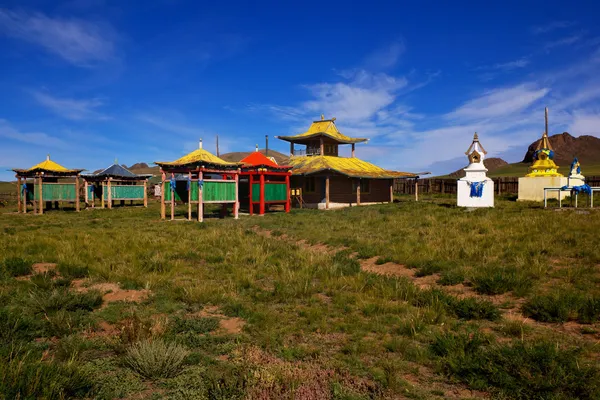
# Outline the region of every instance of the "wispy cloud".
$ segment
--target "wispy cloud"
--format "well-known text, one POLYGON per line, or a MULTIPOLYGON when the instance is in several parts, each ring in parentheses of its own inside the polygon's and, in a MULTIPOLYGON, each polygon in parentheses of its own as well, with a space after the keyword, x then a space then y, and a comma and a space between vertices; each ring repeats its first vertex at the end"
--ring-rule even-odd
POLYGON ((97 98, 89 99, 81 99, 59 98, 43 92, 35 91, 32 92, 34 99, 43 106, 61 117, 72 120, 83 120, 87 119, 104 120, 109 118, 107 116, 97 111, 97 109, 103 105, 103 101, 97 98))
POLYGON ((502 63, 497 63, 489 66, 485 66, 476 68, 476 70, 494 70, 509 71, 517 69, 527 67, 530 63, 530 59, 523 57, 516 60, 511 61, 502 63))
POLYGON ((368 69, 375 70, 391 68, 397 64, 400 58, 404 53, 406 49, 405 41, 399 40, 378 49, 366 57, 365 64, 368 69))
POLYGON ((67 143, 60 139, 42 132, 23 132, 13 126, 6 120, 0 118, 0 138, 3 138, 24 143, 30 145, 62 149, 69 147, 67 143))
POLYGON ((467 120, 498 117, 511 114, 525 109, 533 103, 547 95, 550 90, 549 88, 538 88, 531 84, 522 84, 517 86, 501 89, 496 89, 488 91, 480 96, 468 101, 450 113, 446 114, 446 118, 451 119, 460 119, 467 120))
POLYGON ((548 42, 544 44, 543 49, 547 52, 557 47, 559 47, 573 44, 581 40, 582 36, 578 34, 569 36, 556 40, 548 42))
POLYGON ((87 21, 76 19, 53 18, 41 13, 27 13, 23 11, 16 11, 0 10, 0 31, 7 35, 42 47, 47 51, 54 54, 75 65, 82 66, 91 66, 99 62, 107 61, 114 56, 114 46, 113 42, 114 32, 108 25, 103 25, 87 21))
POLYGON ((171 115, 166 117, 157 115, 155 114, 143 113, 136 116, 136 119, 151 125, 163 131, 165 131, 186 137, 201 138, 206 133, 203 129, 180 122, 181 117, 177 116, 175 117, 171 115))
POLYGON ((560 29, 567 28, 573 26, 577 23, 573 21, 554 21, 544 25, 535 26, 531 28, 532 33, 536 35, 547 33, 560 29))

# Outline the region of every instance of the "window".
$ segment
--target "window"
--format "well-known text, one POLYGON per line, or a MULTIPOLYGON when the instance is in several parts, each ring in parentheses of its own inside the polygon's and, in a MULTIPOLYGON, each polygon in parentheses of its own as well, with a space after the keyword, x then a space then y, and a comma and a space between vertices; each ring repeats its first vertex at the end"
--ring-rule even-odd
POLYGON ((316 191, 316 181, 315 177, 307 177, 305 178, 304 187, 304 192, 307 193, 315 193, 316 191))
MULTIPOLYGON (((361 194, 366 194, 370 193, 370 180, 366 179, 360 179, 360 190, 361 194)), ((352 185, 353 191, 354 192, 356 192, 358 184, 358 181, 354 180, 352 185)))

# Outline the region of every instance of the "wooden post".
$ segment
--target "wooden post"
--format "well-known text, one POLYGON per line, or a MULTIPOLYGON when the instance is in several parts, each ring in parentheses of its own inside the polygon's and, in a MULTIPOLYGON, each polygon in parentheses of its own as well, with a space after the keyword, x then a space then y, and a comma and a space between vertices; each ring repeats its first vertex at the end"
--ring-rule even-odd
POLYGON ((89 193, 88 182, 85 178, 84 180, 84 202, 86 205, 87 207, 89 204, 89 193))
POLYGON ((24 193, 23 200, 23 207, 22 205, 23 213, 27 214, 27 178, 23 178, 23 184, 25 185, 26 189, 24 193))
POLYGON ((20 176, 17 176, 17 197, 18 209, 18 213, 21 213, 22 209, 21 196, 22 185, 20 176))
POLYGON ((147 180, 144 180, 143 183, 143 187, 144 191, 143 196, 143 204, 146 209, 147 207, 148 202, 147 187, 147 180))
POLYGON ((239 172, 238 170, 235 174, 235 194, 234 213, 234 218, 237 219, 239 218, 239 194, 238 190, 239 186, 239 172))
POLYGON ((355 156, 355 143, 352 143, 352 151, 351 155, 353 159, 355 156))
POLYGON ((191 195, 192 190, 191 186, 191 182, 192 176, 191 172, 192 171, 188 172, 188 181, 190 186, 188 192, 188 220, 191 221, 192 219, 192 214, 191 195))
POLYGON ((35 189, 37 184, 37 180, 34 175, 32 180, 33 196, 33 201, 32 199, 33 207, 33 214, 37 214, 38 205, 39 197, 37 202, 36 200, 35 197, 35 189))
POLYGON ((106 190, 107 184, 106 186, 106 181, 102 181, 101 184, 101 190, 102 188, 101 195, 101 208, 104 209, 105 207, 105 200, 106 190))
POLYGON ((112 189, 111 191, 112 183, 112 178, 109 177, 108 180, 107 188, 108 192, 107 191, 108 201, 108 208, 111 209, 112 209, 112 189))
POLYGON ((325 155, 324 152, 324 141, 322 135, 320 138, 320 154, 321 156, 325 155))
POLYGON ((361 178, 357 179, 356 197, 356 199, 357 206, 359 206, 361 202, 360 195, 361 194, 360 189, 360 183, 361 183, 360 179, 361 178))
POLYGON ((290 212, 291 205, 290 192, 290 174, 288 173, 285 178, 286 186, 286 191, 287 195, 286 197, 285 212, 288 213, 290 212))
POLYGON ((326 194, 325 192, 326 198, 326 209, 329 209, 330 201, 330 193, 329 195, 330 189, 330 179, 328 175, 326 178, 326 194))
POLYGON ((415 178, 415 201, 418 201, 418 178, 419 177, 415 178))
POLYGON ((290 142, 290 156, 294 156, 294 143, 292 142, 290 142))
POLYGON ((43 179, 41 175, 40 175, 38 179, 39 179, 39 201, 38 210, 40 215, 42 215, 44 211, 43 198, 43 179))
POLYGON ((261 171, 259 176, 260 180, 260 187, 259 208, 259 213, 260 215, 264 215, 265 211, 265 180, 264 171, 261 171))
POLYGON ((498 195, 501 195, 501 186, 502 178, 499 178, 498 181, 498 195))
POLYGON ((199 185, 198 194, 198 215, 197 217, 199 222, 203 222, 203 191, 202 184, 203 176, 203 172, 199 170, 198 175, 198 187, 199 185))
POLYGON ((253 171, 250 171, 249 178, 249 215, 253 216, 253 171))
POLYGON ((441 194, 445 194, 445 181, 443 180, 441 180, 441 194))
POLYGON ((165 184, 166 176, 165 172, 161 169, 161 176, 162 174, 161 183, 161 219, 165 219, 166 218, 165 195, 165 184))
POLYGON ((394 181, 392 178, 390 181, 390 203, 393 203, 394 201, 394 181))
MULTIPOLYGON (((171 191, 171 220, 174 220, 175 216, 175 194, 176 184, 174 188, 172 184, 170 189, 171 191)), ((171 179, 174 179, 174 173, 171 173, 171 179)))
POLYGON ((79 212, 80 210, 80 192, 79 194, 80 188, 80 182, 79 173, 76 177, 75 185, 76 203, 76 212, 79 212))

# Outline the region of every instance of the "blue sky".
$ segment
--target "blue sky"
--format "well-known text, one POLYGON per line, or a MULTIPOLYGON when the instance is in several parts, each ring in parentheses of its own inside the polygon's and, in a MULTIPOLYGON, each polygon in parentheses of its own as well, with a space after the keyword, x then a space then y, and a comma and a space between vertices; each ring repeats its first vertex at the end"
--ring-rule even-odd
POLYGON ((164 0, 138 2, 101 0, 39 1, 5 0, 0 10, 0 181, 12 178, 9 168, 26 168, 44 159, 47 154, 66 167, 92 170, 107 167, 115 158, 124 163, 172 160, 194 149, 200 137, 211 152, 218 133, 222 151, 250 151, 269 134, 271 148, 287 153, 290 146, 274 137, 303 132, 318 116, 336 117, 339 130, 349 135, 371 138, 368 144, 357 145, 357 156, 385 167, 403 171, 449 172, 466 164, 464 154, 475 130, 491 156, 501 156, 510 162, 521 161, 526 145, 542 135, 544 106, 550 107, 550 134, 568 131, 574 135, 600 135, 600 29, 597 23, 600 7, 592 2, 510 2, 378 2, 219 2, 164 0))

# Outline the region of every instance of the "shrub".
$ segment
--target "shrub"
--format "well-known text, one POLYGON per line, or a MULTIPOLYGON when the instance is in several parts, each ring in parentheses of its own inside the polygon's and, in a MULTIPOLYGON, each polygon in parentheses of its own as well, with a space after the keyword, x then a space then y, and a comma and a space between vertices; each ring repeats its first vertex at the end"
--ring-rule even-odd
POLYGON ((39 291, 32 292, 27 300, 27 304, 34 313, 38 313, 49 314, 60 310, 67 311, 76 311, 78 310, 91 311, 99 307, 102 303, 102 295, 97 291, 91 291, 83 293, 72 292, 66 289, 55 289, 49 292, 39 291))
POLYGON ((463 282, 465 278, 464 272, 459 269, 452 269, 450 270, 442 271, 440 278, 437 283, 441 285, 450 286, 459 284, 463 282))
POLYGON ((479 334, 461 334, 447 333, 436 337, 431 346, 432 353, 440 358, 440 363, 444 371, 452 375, 476 389, 497 389, 505 396, 511 398, 538 399, 591 399, 600 397, 600 375, 597 369, 587 365, 578 358, 578 350, 562 350, 555 343, 544 341, 533 343, 519 342, 509 345, 491 344, 488 339, 479 334))
POLYGON ((31 261, 26 260, 22 258, 16 257, 11 257, 13 258, 8 258, 4 260, 3 264, 4 270, 7 275, 14 277, 19 276, 28 275, 32 273, 32 265, 31 261))
POLYGON ((153 340, 144 340, 133 345, 128 349, 123 362, 130 368, 141 376, 149 379, 168 378, 175 376, 181 372, 185 358, 186 358, 190 352, 183 347, 176 344, 170 344, 158 339, 153 340))
POLYGON ((86 278, 89 274, 89 270, 87 266, 82 266, 74 264, 66 263, 59 263, 57 268, 60 274, 68 278, 73 279, 86 278))
POLYGON ((577 293, 565 291, 559 291, 557 292, 535 296, 530 299, 523 305, 522 309, 525 314, 538 321, 545 322, 565 322, 571 320, 577 320, 582 323, 592 323, 600 320, 600 299, 592 296, 586 297, 577 293))
POLYGON ((521 295, 525 294, 532 286, 532 280, 514 267, 504 267, 490 266, 482 269, 472 279, 473 285, 476 291, 481 294, 496 295, 505 293, 511 291, 515 292, 521 295))
POLYGON ((32 399, 36 398, 51 399, 61 399, 75 397, 83 397, 90 394, 93 387, 89 374, 73 363, 40 362, 27 354, 23 355, 11 354, 7 359, 0 359, 0 397, 8 399, 32 399))
POLYGON ((479 300, 475 298, 463 298, 465 299, 456 300, 452 303, 451 307, 457 317, 468 320, 473 319, 484 319, 492 321, 498 320, 501 315, 500 310, 491 302, 484 300, 479 300))
POLYGON ((171 328, 174 333, 181 333, 192 332, 198 334, 204 334, 216 330, 219 326, 219 321, 217 318, 209 317, 202 317, 200 318, 176 318, 173 322, 172 328, 171 328))

